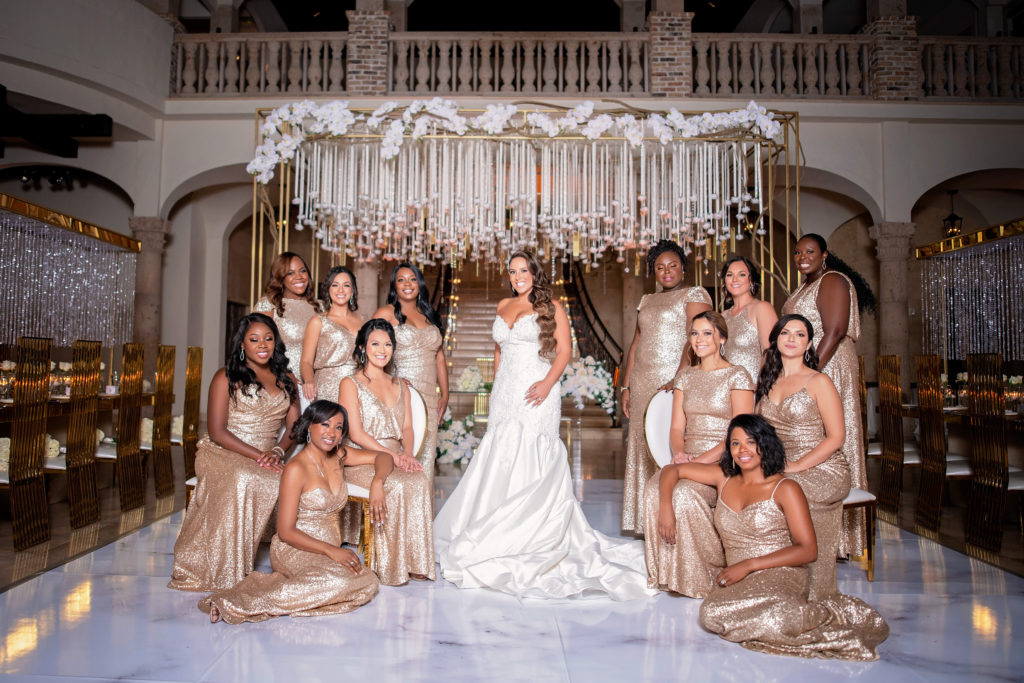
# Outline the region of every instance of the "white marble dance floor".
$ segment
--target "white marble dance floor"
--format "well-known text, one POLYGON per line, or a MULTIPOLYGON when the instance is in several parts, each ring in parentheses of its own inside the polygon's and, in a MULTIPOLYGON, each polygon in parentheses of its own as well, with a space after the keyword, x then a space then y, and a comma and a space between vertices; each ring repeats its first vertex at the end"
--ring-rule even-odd
MULTIPOLYGON (((1024 674, 1024 646, 1019 643, 1024 627, 1024 580, 880 522, 876 580, 872 585, 856 565, 840 566, 840 589, 863 597, 881 611, 891 625, 892 635, 881 647, 881 661, 869 664, 797 659, 753 653, 702 631, 697 622, 699 602, 663 594, 643 602, 521 603, 511 598, 479 591, 461 591, 442 581, 382 589, 370 604, 348 615, 303 619, 282 618, 245 626, 211 625, 195 605, 199 596, 166 589, 173 544, 182 517, 180 513, 0 595, 0 675, 33 682, 57 678, 180 681, 299 681, 352 679, 363 681, 571 681, 640 680, 812 681, 854 677, 873 681, 1020 680, 1024 674)), ((606 532, 617 529, 622 484, 610 481, 583 481, 585 511, 593 524, 606 532)))

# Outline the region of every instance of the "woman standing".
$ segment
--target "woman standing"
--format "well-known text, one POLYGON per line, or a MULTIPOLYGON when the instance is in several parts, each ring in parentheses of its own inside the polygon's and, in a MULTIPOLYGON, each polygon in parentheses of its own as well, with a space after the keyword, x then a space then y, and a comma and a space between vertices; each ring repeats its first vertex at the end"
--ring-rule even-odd
MULTIPOLYGON (((782 308, 782 314, 798 313, 810 321, 815 333, 813 343, 817 352, 820 369, 832 380, 843 404, 845 438, 842 450, 850 469, 852 486, 866 490, 867 483, 858 386, 858 363, 855 344, 860 334, 860 311, 875 309, 876 299, 863 277, 838 258, 828 252, 826 241, 819 235, 807 234, 798 241, 794 250, 794 260, 797 268, 805 277, 803 284, 792 294, 782 308)), ((839 556, 861 553, 865 545, 863 510, 844 513, 843 530, 838 549, 839 556)))
POLYGON ((817 371, 817 360, 813 345, 813 328, 804 316, 792 314, 782 317, 771 331, 770 342, 756 392, 757 410, 775 429, 785 448, 786 458, 785 474, 800 484, 808 500, 818 544, 817 560, 809 565, 810 596, 812 600, 825 598, 837 593, 835 562, 842 524, 842 502, 850 491, 850 469, 841 452, 845 434, 842 403, 832 381, 824 374, 817 371))
POLYGON ((443 338, 441 320, 429 303, 429 294, 422 273, 416 265, 406 262, 398 265, 392 272, 387 297, 387 305, 379 309, 373 317, 385 319, 394 326, 397 343, 394 360, 397 376, 408 380, 423 398, 428 411, 427 430, 419 460, 432 486, 436 455, 438 426, 442 420, 449 400, 449 391, 447 363, 442 346, 443 338))
POLYGON ((730 333, 725 348, 725 356, 732 364, 742 366, 754 380, 759 376, 764 351, 768 348, 768 336, 778 317, 771 303, 756 298, 760 290, 760 273, 754 264, 746 257, 734 255, 727 260, 720 272, 725 309, 723 313, 730 333))
MULTIPOLYGON (((673 464, 690 462, 715 463, 726 451, 725 439, 729 422, 736 415, 753 412, 754 384, 744 368, 728 363, 723 353, 728 331, 721 313, 706 311, 695 316, 690 328, 690 351, 699 363, 685 368, 673 381, 673 406, 670 433, 670 446, 673 453, 673 464)), ((695 482, 681 481, 672 489, 660 488, 661 474, 657 472, 646 482, 645 501, 645 544, 649 587, 664 587, 671 591, 692 597, 703 597, 711 590, 715 574, 725 565, 721 544, 714 528, 713 509, 717 497, 713 488, 695 482), (673 535, 659 534, 659 521, 670 513, 677 522, 673 535)))
POLYGON ((688 330, 694 316, 711 308, 711 300, 704 288, 684 286, 683 282, 686 272, 686 254, 677 243, 663 239, 647 253, 648 272, 654 274, 661 291, 643 296, 639 305, 636 329, 626 356, 621 384, 623 411, 629 422, 623 495, 622 530, 644 534, 644 487, 657 468, 648 451, 644 434, 644 410, 657 390, 670 382, 682 367, 686 340, 679 330, 688 330))
POLYGON ((272 317, 278 328, 288 360, 288 370, 297 378, 301 376, 301 362, 303 337, 309 320, 317 313, 317 305, 308 267, 302 257, 293 252, 283 252, 275 257, 271 265, 271 276, 265 287, 264 295, 253 308, 253 312, 264 313, 272 317))
POLYGON ((375 524, 386 517, 384 482, 392 470, 392 459, 386 454, 346 449, 342 444, 348 433, 346 412, 336 402, 317 400, 306 409, 292 430, 295 440, 306 445, 287 465, 280 480, 277 534, 273 536, 270 552, 273 574, 253 572, 232 588, 215 593, 199 602, 199 608, 209 613, 212 623, 221 619, 230 624, 262 621, 277 616, 314 616, 349 612, 370 601, 378 590, 379 582, 376 576, 364 567, 355 553, 342 547, 338 513, 349 498, 341 461, 373 460, 375 472, 370 489, 370 508, 375 524))
MULTIPOLYGON (((362 448, 390 454, 397 469, 384 483, 388 515, 374 535, 373 568, 384 585, 402 585, 411 578, 434 580, 435 570, 432 524, 432 490, 413 449, 414 442, 409 390, 406 382, 393 376, 393 355, 396 344, 394 330, 386 320, 370 319, 357 334, 355 355, 360 370, 341 381, 341 403, 350 416, 350 441, 362 448)), ((369 463, 346 467, 345 478, 352 483, 369 489, 375 475, 369 463)))
POLYGON ((175 545, 171 589, 203 591, 231 588, 253 570, 256 551, 275 505, 285 453, 293 442, 289 431, 277 442, 283 424, 290 426, 298 416, 298 394, 294 380, 288 371, 284 347, 272 319, 255 312, 241 318, 230 342, 226 366, 217 371, 211 383, 208 401, 208 433, 199 442, 195 464, 197 484, 175 545))
POLYGON ((354 274, 345 266, 335 266, 329 270, 320 287, 321 300, 325 302, 327 313, 323 315, 314 315, 307 324, 302 345, 302 393, 307 400, 322 399, 338 402, 341 379, 354 373, 356 365, 353 355, 356 336, 364 321, 358 313, 358 290, 354 274))

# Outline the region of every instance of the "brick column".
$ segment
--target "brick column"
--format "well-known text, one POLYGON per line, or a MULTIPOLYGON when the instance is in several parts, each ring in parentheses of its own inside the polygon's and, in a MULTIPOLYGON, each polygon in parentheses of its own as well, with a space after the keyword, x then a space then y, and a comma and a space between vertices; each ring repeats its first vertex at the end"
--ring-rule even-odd
POLYGON ((162 271, 164 249, 171 221, 158 217, 142 217, 134 216, 129 218, 129 225, 133 237, 141 242, 141 251, 137 257, 133 329, 133 340, 145 344, 145 371, 148 377, 156 367, 156 347, 160 342, 161 328, 162 271))
POLYGON ((692 21, 694 14, 689 12, 652 11, 649 15, 649 32, 650 94, 654 96, 676 98, 691 96, 693 87, 692 66, 692 21))
POLYGON ((922 86, 923 76, 920 51, 916 28, 917 17, 897 16, 885 16, 876 19, 864 26, 863 32, 874 39, 870 52, 869 71, 873 98, 883 100, 914 100, 923 96, 922 86))
POLYGON ((385 95, 388 90, 388 55, 389 13, 385 11, 361 10, 350 10, 346 12, 349 23, 347 46, 347 64, 346 87, 348 95, 385 95))
POLYGON ((876 252, 879 263, 878 322, 879 334, 879 354, 896 354, 900 355, 901 383, 905 390, 909 389, 913 366, 909 353, 909 317, 907 303, 907 277, 910 254, 910 240, 916 232, 916 224, 912 222, 881 222, 869 228, 869 236, 876 241, 876 252))

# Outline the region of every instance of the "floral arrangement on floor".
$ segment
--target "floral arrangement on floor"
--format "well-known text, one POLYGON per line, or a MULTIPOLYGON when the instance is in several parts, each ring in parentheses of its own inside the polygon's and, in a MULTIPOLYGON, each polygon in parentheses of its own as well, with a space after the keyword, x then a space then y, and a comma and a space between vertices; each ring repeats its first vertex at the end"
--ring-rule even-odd
POLYGON ((177 440, 183 440, 184 419, 183 415, 179 415, 172 418, 171 427, 171 438, 177 440))
POLYGON ((485 386, 482 375, 477 365, 468 365, 460 374, 456 382, 456 390, 464 392, 476 392, 485 386))
POLYGON ((454 420, 450 409, 446 409, 443 420, 438 431, 437 462, 441 464, 468 463, 472 458, 476 448, 480 442, 480 438, 471 433, 474 425, 473 415, 469 415, 459 420, 454 420))
POLYGON ((589 401, 598 405, 611 415, 615 413, 613 378, 602 362, 594 359, 591 355, 577 359, 568 365, 562 379, 562 397, 572 397, 577 408, 582 410, 585 401, 589 401))

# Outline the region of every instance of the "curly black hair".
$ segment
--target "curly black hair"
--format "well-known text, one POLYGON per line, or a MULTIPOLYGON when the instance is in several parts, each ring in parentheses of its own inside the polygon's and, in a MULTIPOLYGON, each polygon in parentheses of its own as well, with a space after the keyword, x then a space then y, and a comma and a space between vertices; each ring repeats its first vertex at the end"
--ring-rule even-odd
POLYGON ((429 291, 421 270, 414 264, 410 262, 401 262, 392 270, 386 302, 393 306, 395 317, 399 324, 405 324, 406 317, 402 311, 397 292, 396 280, 398 271, 404 268, 410 270, 416 278, 418 285, 416 308, 433 325, 443 332, 441 319, 430 303, 429 291))
POLYGON ((650 277, 654 272, 654 264, 658 257, 667 252, 675 253, 678 257, 681 263, 682 271, 682 275, 685 276, 687 269, 687 265, 688 259, 685 251, 676 241, 662 239, 649 250, 646 256, 647 273, 650 277))
POLYGON ((365 367, 367 360, 366 347, 369 335, 374 331, 379 330, 386 332, 392 344, 392 356, 384 370, 388 374, 394 374, 394 353, 397 348, 396 336, 393 326, 387 320, 380 318, 373 318, 363 324, 357 334, 353 353, 353 357, 361 368, 365 367))
POLYGON ((825 266, 830 269, 846 275, 851 281, 854 287, 859 311, 862 313, 866 310, 874 314, 877 310, 877 298, 870 286, 861 274, 828 250, 826 239, 815 233, 808 233, 801 236, 799 240, 808 239, 814 241, 822 252, 826 254, 825 266))
POLYGON ((295 442, 302 444, 306 442, 309 428, 312 424, 324 422, 339 414, 343 416, 342 439, 328 455, 339 451, 344 457, 345 451, 343 440, 349 436, 348 416, 345 408, 335 402, 324 399, 319 399, 312 402, 305 410, 294 424, 291 431, 291 435, 295 442))
POLYGON ((349 311, 358 311, 358 288, 356 278, 354 274, 351 270, 344 266, 333 266, 330 270, 329 270, 319 286, 319 297, 322 303, 322 307, 325 311, 330 309, 332 302, 330 295, 330 288, 336 276, 340 274, 347 274, 352 285, 352 294, 347 304, 349 311))
POLYGON ((246 333, 251 325, 259 323, 267 326, 275 336, 274 350, 268 365, 275 378, 275 385, 286 392, 292 402, 298 399, 298 389, 288 373, 289 360, 285 354, 285 347, 277 327, 271 317, 261 313, 250 313, 240 319, 228 345, 226 354, 225 371, 229 386, 230 394, 234 400, 236 391, 255 385, 257 392, 264 387, 257 379, 254 371, 248 367, 246 361, 240 354, 246 333))
POLYGON ((719 462, 719 466, 727 477, 741 474, 741 469, 733 459, 730 446, 731 438, 734 430, 739 429, 754 438, 761 461, 762 472, 765 477, 769 477, 784 471, 786 460, 784 447, 776 432, 775 428, 763 417, 752 414, 741 414, 732 418, 727 428, 726 448, 719 462))
POLYGON ((788 323, 792 321, 799 321, 805 326, 808 337, 812 342, 804 355, 803 361, 805 365, 813 370, 819 370, 819 360, 813 343, 814 331, 813 327, 809 320, 800 314, 788 314, 781 317, 773 327, 769 335, 770 347, 764 352, 764 361, 759 376, 755 396, 755 401, 759 401, 770 392, 782 370, 782 359, 777 345, 778 336, 788 323))

